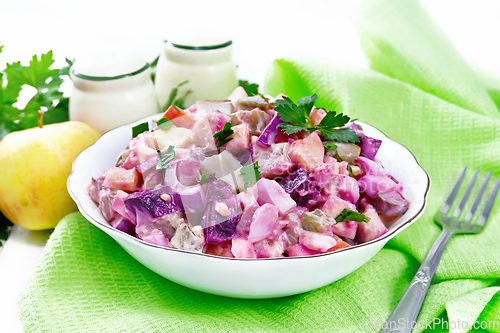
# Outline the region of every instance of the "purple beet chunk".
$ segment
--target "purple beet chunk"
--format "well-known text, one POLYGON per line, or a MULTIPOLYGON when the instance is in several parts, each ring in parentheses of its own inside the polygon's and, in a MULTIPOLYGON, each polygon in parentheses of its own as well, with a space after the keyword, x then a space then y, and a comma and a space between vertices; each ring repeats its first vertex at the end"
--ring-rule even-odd
POLYGON ((112 226, 118 230, 122 231, 130 235, 134 236, 135 234, 135 226, 132 222, 125 218, 121 216, 118 217, 117 217, 111 222, 111 226, 112 226))
POLYGON ((217 243, 230 240, 236 235, 236 228, 241 216, 239 206, 239 202, 236 196, 232 195, 230 198, 221 200, 215 200, 207 203, 206 211, 202 221, 202 225, 205 236, 205 241, 207 244, 212 243, 217 243), (226 205, 229 211, 229 216, 224 216, 218 213, 215 208, 218 203, 221 203, 226 205))
POLYGON ((220 179, 218 179, 214 176, 210 174, 209 179, 207 186, 206 196, 207 201, 212 201, 220 199, 229 199, 232 195, 232 188, 230 184, 220 179))
POLYGON ((310 177, 307 171, 303 168, 299 168, 281 180, 279 184, 291 197, 296 202, 298 206, 312 208, 317 205, 323 201, 323 199, 320 192, 317 188, 316 184, 310 177))
POLYGON ((174 194, 168 186, 163 186, 158 189, 140 191, 130 194, 124 201, 126 208, 135 213, 139 211, 150 214, 154 218, 163 216, 175 212, 182 212, 181 206, 180 202, 181 202, 180 198, 178 194, 174 194), (161 194, 169 194, 168 201, 161 198, 161 194))
POLYGON ((272 144, 275 143, 276 138, 280 135, 281 131, 281 129, 277 126, 282 123, 284 123, 283 122, 278 114, 277 113, 265 128, 261 135, 259 137, 257 141, 260 144, 266 147, 271 147, 272 144))
POLYGON ((382 143, 382 141, 371 137, 365 136, 360 136, 361 148, 361 153, 360 151, 361 156, 363 156, 372 160, 374 160, 375 157, 382 143))

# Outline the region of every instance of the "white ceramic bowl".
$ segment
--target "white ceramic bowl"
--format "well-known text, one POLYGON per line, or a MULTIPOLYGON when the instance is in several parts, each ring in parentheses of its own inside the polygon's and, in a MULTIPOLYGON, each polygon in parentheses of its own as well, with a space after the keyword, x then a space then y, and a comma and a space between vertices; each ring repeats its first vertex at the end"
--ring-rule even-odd
POLYGON ((407 212, 391 224, 387 233, 375 240, 329 253, 306 257, 251 259, 236 259, 219 257, 152 245, 113 228, 103 217, 97 206, 88 195, 86 189, 93 176, 101 175, 107 169, 115 164, 117 156, 128 144, 131 138, 131 128, 140 123, 158 118, 162 115, 156 114, 107 132, 93 145, 82 152, 74 161, 72 173, 68 179, 68 190, 84 217, 119 243, 130 255, 150 269, 170 280, 190 288, 218 295, 241 298, 271 298, 303 293, 327 285, 344 277, 364 264, 378 252, 388 241, 415 221, 423 213, 426 203, 426 198, 430 188, 430 179, 410 151, 369 125, 359 122, 367 135, 383 141, 377 156, 389 173, 404 184, 404 196, 411 201, 411 205, 407 212))

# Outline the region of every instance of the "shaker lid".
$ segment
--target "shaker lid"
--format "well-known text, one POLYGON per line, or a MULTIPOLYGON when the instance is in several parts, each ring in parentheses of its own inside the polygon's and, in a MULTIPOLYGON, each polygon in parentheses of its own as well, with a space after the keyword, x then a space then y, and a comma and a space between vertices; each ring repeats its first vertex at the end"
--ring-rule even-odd
POLYGON ((142 57, 132 52, 124 51, 103 51, 101 52, 82 56, 77 58, 71 68, 71 74, 83 79, 96 80, 111 80, 135 75, 147 69, 150 65, 142 57))

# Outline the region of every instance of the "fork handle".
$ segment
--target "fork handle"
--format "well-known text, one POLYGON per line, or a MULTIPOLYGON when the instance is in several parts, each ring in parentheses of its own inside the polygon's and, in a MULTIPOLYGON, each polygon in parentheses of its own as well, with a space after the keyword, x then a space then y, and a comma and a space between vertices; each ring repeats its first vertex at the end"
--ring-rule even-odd
POLYGON ((408 333, 412 331, 416 324, 416 320, 428 289, 444 250, 449 240, 453 234, 451 231, 443 230, 434 243, 426 257, 422 263, 416 274, 398 305, 382 329, 380 333, 408 333))

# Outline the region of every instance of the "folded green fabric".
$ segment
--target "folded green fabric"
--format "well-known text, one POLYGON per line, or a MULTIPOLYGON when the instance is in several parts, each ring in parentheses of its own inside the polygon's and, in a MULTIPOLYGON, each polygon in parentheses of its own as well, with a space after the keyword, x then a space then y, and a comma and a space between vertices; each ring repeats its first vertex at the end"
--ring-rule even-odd
MULTIPOLYGON (((185 288, 160 277, 137 262, 109 237, 87 221, 78 213, 71 214, 60 222, 50 239, 35 274, 19 300, 20 315, 27 332, 204 332, 376 332, 394 309, 440 230, 432 221, 432 216, 444 201, 464 165, 481 168, 480 179, 490 169, 495 179, 500 175, 500 115, 494 103, 463 60, 416 1, 410 0, 400 1, 377 0, 364 2, 356 12, 355 21, 372 70, 358 69, 320 61, 280 59, 273 62, 266 78, 265 92, 273 95, 284 93, 295 99, 315 93, 320 97, 316 105, 346 113, 376 127, 411 150, 433 180, 425 215, 394 239, 368 263, 344 279, 314 291, 299 295, 272 300, 239 300, 210 295, 185 288)), ((475 331, 500 332, 500 244, 496 238, 500 233, 500 203, 496 203, 485 231, 479 235, 455 236, 448 245, 419 317, 415 332, 429 331, 446 332, 446 320, 452 332, 464 332, 468 329, 453 327, 458 321, 479 322, 475 331)))

